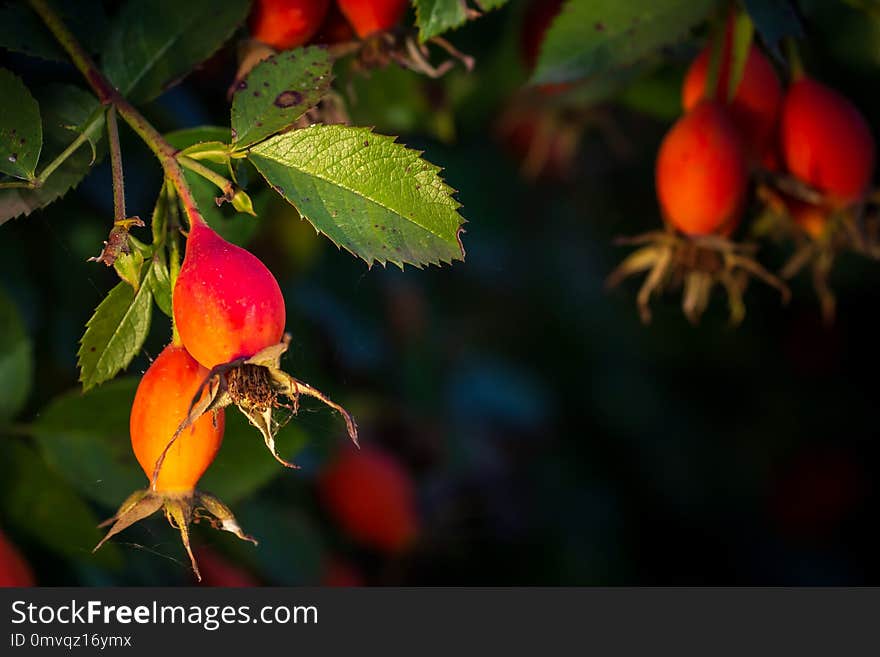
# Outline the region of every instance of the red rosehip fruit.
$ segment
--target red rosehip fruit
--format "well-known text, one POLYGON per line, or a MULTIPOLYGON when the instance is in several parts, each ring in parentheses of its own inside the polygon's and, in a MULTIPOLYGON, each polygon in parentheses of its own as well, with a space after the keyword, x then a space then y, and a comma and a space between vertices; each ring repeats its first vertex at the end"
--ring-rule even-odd
POLYGON ((279 342, 283 335, 286 315, 284 300, 276 279, 261 261, 249 252, 224 240, 203 221, 194 221, 187 241, 185 257, 173 294, 174 321, 183 344, 197 362, 209 369, 242 357, 250 357, 265 348, 279 342))
POLYGON ((689 235, 722 234, 738 221, 743 205, 747 188, 747 167, 740 137, 724 106, 716 102, 704 101, 678 120, 663 140, 658 155, 655 174, 658 199, 665 218, 678 230, 689 235))

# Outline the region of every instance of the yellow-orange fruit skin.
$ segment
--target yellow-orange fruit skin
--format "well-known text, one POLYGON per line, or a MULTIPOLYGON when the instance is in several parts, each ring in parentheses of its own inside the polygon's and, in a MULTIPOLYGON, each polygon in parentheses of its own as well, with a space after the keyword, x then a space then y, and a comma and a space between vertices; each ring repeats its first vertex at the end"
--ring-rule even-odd
POLYGON ((276 279, 259 259, 247 251, 226 241, 204 223, 194 223, 189 235, 184 261, 174 290, 173 305, 175 323, 184 346, 199 363, 209 368, 243 357, 249 357, 267 347, 278 343, 283 336, 286 316, 284 299, 276 279))
POLYGON ((726 228, 737 222, 742 208, 747 187, 747 165, 739 135, 723 106, 716 102, 704 101, 677 121, 662 142, 656 164, 655 176, 658 199, 665 218, 679 231, 693 236, 723 233, 726 228))
MULTIPOLYGON (((132 446, 137 459, 147 477, 151 479, 157 461, 188 412, 195 395, 208 374, 208 370, 195 361, 183 347, 172 344, 163 350, 144 375, 137 389, 130 416, 130 431, 132 446)), ((169 450, 160 471, 154 491, 171 493, 192 491, 203 474, 214 459, 222 441, 225 423, 224 410, 209 412, 183 431, 169 450)))

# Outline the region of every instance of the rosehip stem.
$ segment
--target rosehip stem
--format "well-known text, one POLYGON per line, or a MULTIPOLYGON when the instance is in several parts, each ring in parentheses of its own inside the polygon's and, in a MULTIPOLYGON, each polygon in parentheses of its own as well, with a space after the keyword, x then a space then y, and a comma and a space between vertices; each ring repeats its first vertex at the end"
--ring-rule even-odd
POLYGON ((153 152, 159 160, 167 177, 176 189, 191 225, 197 223, 204 223, 181 168, 176 159, 177 151, 122 95, 103 74, 89 55, 46 0, 27 0, 31 6, 67 53, 74 65, 84 77, 102 104, 114 106, 119 115, 145 143, 153 152))

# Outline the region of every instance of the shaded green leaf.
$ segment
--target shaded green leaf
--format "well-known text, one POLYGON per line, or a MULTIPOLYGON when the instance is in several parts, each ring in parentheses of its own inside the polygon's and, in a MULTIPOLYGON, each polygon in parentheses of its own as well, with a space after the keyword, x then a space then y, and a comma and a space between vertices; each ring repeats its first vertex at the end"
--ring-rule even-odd
POLYGON ((499 8, 507 3, 510 0, 474 0, 476 5, 480 7, 482 10, 487 11, 499 8))
MULTIPOLYGON (((148 332, 152 313, 151 285, 142 284, 136 293, 131 286, 121 281, 110 292, 87 323, 78 354, 78 364, 80 368, 80 380, 85 391, 112 378, 128 365, 141 348, 148 332)), ((147 267, 146 275, 149 276, 151 267, 147 267)))
POLYGON ((148 283, 151 287, 152 294, 157 306, 163 313, 169 317, 173 317, 172 302, 172 289, 169 269, 163 253, 158 253, 154 257, 148 278, 148 283))
POLYGON ((240 149, 262 140, 289 126, 313 106, 328 92, 332 80, 330 59, 325 48, 312 46, 279 53, 259 63, 239 85, 233 97, 231 116, 233 144, 240 149))
POLYGON ((684 37, 691 28, 706 18, 719 5, 718 0, 630 0, 624 3, 617 0, 569 0, 548 29, 532 81, 539 84, 568 82, 632 64, 661 47, 684 37))
POLYGON ((785 37, 801 38, 803 34, 803 28, 791 3, 787 0, 744 0, 744 5, 765 45, 772 50, 778 50, 778 42, 785 37))
POLYGON ((0 441, 0 494, 3 522, 12 526, 20 533, 39 543, 51 552, 77 562, 115 568, 121 566, 121 557, 117 547, 110 545, 95 554, 91 552, 103 534, 98 527, 99 519, 67 483, 45 464, 35 451, 16 441, 0 441))
POLYGON ((419 39, 423 42, 433 37, 460 26, 467 21, 466 0, 412 0, 416 10, 416 23, 419 29, 419 39))
MULTIPOLYGON (((46 163, 52 161, 73 143, 79 134, 85 134, 89 141, 98 145, 101 138, 104 121, 104 110, 95 98, 80 88, 69 85, 51 85, 38 91, 37 95, 43 114, 43 132, 45 140, 42 159, 46 163)), ((99 147, 95 154, 84 143, 61 164, 38 189, 14 189, 0 190, 0 224, 16 216, 26 215, 55 201, 77 185, 89 172, 92 164, 101 158, 103 153, 99 147)))
MULTIPOLYGON (((27 55, 67 63, 68 57, 34 11, 23 2, 7 2, 0 9, 0 47, 27 55)), ((96 53, 106 36, 107 18, 101 0, 54 0, 52 4, 64 22, 84 46, 92 53, 96 53)))
POLYGON ((458 211, 460 204, 452 197, 453 191, 440 177, 439 168, 421 159, 420 153, 395 142, 394 138, 376 134, 367 128, 356 128, 339 125, 318 125, 274 137, 252 148, 248 158, 272 186, 321 232, 339 246, 362 258, 369 264, 391 262, 402 267, 404 263, 420 266, 463 259, 464 254, 458 237, 464 221, 458 211))
POLYGON ((138 103, 151 100, 185 76, 196 66, 212 55, 233 33, 246 17, 249 7, 249 0, 229 0, 219 3, 214 0, 189 0, 185 3, 174 0, 128 0, 112 24, 104 55, 104 71, 122 93, 138 103))
POLYGON ((39 105, 22 81, 10 71, 0 68, 0 98, 3 98, 4 108, 0 115, 0 172, 19 178, 28 180, 34 178, 34 173, 42 147, 42 126, 39 105))
POLYGON ((14 417, 26 401, 32 386, 34 365, 33 360, 33 344, 26 331, 18 310, 11 300, 0 289, 0 422, 14 417))
POLYGON ((735 95, 744 74, 745 67, 751 47, 754 30, 754 26, 748 14, 742 13, 735 18, 733 32, 731 54, 730 74, 728 82, 728 88, 725 92, 728 99, 732 100, 735 95))
POLYGON ((32 428, 34 436, 47 462, 82 494, 110 509, 115 509, 131 492, 146 487, 147 479, 139 467, 132 451, 128 427, 130 411, 138 381, 135 377, 122 377, 84 395, 78 390, 72 390, 54 399, 40 413, 32 428))
MULTIPOLYGON (((129 433, 129 415, 139 380, 133 377, 123 377, 83 395, 75 389, 55 399, 43 410, 33 428, 34 435, 47 461, 55 468, 83 495, 109 508, 115 508, 132 492, 146 487, 149 481, 140 468, 131 448, 129 433)), ((226 410, 226 428, 223 447, 198 488, 213 493, 229 505, 250 495, 283 470, 267 452, 259 434, 234 407, 226 410)), ((288 425, 279 435, 280 443, 294 456, 307 441, 300 428, 288 425)))

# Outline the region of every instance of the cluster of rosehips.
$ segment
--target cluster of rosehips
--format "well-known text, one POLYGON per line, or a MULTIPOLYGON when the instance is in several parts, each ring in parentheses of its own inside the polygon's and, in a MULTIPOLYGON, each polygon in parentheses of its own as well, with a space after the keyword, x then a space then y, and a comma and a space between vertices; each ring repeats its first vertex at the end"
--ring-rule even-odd
POLYGON ((650 270, 638 302, 646 319, 650 316, 647 307, 651 292, 666 285, 684 285, 684 310, 695 321, 705 308, 713 283, 721 283, 730 294, 732 319, 740 320, 744 310, 740 299, 749 275, 755 275, 787 292, 781 280, 765 271, 751 256, 751 245, 737 244, 728 240, 739 227, 749 198, 750 180, 758 180, 758 196, 812 239, 823 240, 832 229, 831 220, 837 217, 854 220, 866 200, 874 170, 875 143, 865 119, 848 99, 794 67, 788 89, 784 93, 774 67, 756 44, 751 44, 736 88, 731 90, 733 22, 727 24, 715 80, 711 80, 712 46, 705 48, 691 64, 683 84, 682 99, 685 112, 663 139, 656 162, 656 191, 667 231, 637 238, 634 243, 649 243, 626 260, 610 281, 638 271, 650 270))
MULTIPOLYGON (((216 456, 224 435, 224 406, 234 402, 261 431, 274 457, 291 467, 275 453, 272 414, 281 394, 297 402, 299 393, 317 397, 344 415, 352 441, 357 442, 356 427, 347 412, 317 391, 280 370, 278 362, 287 345, 284 334, 286 316, 284 299, 275 277, 253 254, 224 240, 193 211, 184 260, 173 291, 174 338, 149 367, 138 386, 130 416, 130 433, 134 454, 150 482, 149 489, 136 492, 118 509, 105 540, 161 508, 171 524, 179 529, 197 577, 200 573, 190 545, 189 524, 202 519, 245 540, 253 540, 241 531, 231 511, 216 497, 195 489, 198 482, 216 456)), ((413 483, 391 456, 375 449, 344 451, 320 477, 321 496, 327 507, 348 534, 365 545, 395 554, 413 542, 418 526, 413 483)))
POLYGON ((361 39, 394 27, 402 17, 407 8, 408 0, 318 0, 257 0, 254 4, 250 20, 250 29, 254 38, 278 50, 286 50, 311 43, 334 44, 352 40, 355 33, 361 39))

